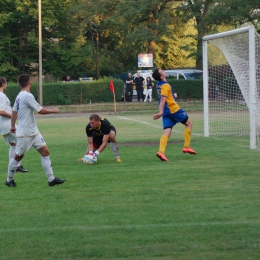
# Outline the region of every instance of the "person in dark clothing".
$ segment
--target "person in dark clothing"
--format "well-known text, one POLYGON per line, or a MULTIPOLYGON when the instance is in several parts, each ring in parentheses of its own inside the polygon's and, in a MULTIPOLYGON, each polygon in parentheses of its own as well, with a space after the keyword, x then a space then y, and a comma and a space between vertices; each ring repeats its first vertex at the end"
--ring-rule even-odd
POLYGON ((116 139, 116 130, 115 128, 106 118, 100 117, 96 114, 92 114, 89 118, 89 122, 87 126, 86 127, 86 131, 88 143, 88 148, 87 146, 86 154, 93 154, 94 151, 94 156, 97 158, 102 151, 106 148, 108 142, 109 144, 110 142, 110 146, 114 154, 116 163, 117 162, 121 162, 121 160, 119 154, 118 145, 116 139))
POLYGON ((141 97, 142 98, 144 102, 144 97, 143 92, 145 80, 142 76, 141 77, 139 72, 138 71, 137 76, 134 80, 134 84, 136 85, 137 96, 139 103, 140 101, 141 97))
POLYGON ((128 78, 126 80, 126 91, 125 93, 126 99, 128 102, 132 102, 133 92, 133 84, 134 78, 133 78, 131 73, 128 73, 128 78))

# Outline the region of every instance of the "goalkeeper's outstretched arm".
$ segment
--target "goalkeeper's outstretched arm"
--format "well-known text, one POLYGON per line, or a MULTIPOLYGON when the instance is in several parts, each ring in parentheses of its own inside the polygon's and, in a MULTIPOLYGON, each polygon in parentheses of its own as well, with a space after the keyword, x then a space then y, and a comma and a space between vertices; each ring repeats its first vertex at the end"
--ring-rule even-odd
POLYGON ((99 153, 100 153, 106 148, 109 138, 110 134, 106 134, 108 135, 104 135, 103 138, 101 146, 98 148, 99 153))
POLYGON ((88 137, 87 140, 88 138, 88 146, 86 152, 87 155, 89 152, 89 151, 93 151, 94 147, 93 145, 93 141, 92 137, 88 137))

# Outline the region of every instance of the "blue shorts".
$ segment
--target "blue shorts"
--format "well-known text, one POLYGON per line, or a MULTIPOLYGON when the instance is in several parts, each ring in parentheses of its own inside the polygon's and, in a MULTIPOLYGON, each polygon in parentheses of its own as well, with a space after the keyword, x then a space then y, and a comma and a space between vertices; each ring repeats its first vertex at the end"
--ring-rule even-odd
POLYGON ((170 114, 163 115, 162 119, 163 125, 163 129, 170 128, 172 128, 176 123, 180 123, 180 122, 184 124, 186 123, 188 119, 188 115, 186 113, 183 109, 179 109, 178 111, 172 114, 168 113, 170 114))

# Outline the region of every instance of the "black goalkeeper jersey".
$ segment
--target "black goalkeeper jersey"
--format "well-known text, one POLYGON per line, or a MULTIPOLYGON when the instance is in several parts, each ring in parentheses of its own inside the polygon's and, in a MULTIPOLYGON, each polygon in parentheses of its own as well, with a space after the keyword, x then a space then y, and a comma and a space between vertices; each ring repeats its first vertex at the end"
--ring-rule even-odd
POLYGON ((99 136, 103 138, 103 136, 109 134, 111 130, 114 130, 116 133, 116 130, 114 126, 105 118, 101 118, 100 120, 101 124, 99 128, 97 129, 95 129, 91 128, 90 123, 86 126, 86 133, 88 137, 97 137, 99 136))

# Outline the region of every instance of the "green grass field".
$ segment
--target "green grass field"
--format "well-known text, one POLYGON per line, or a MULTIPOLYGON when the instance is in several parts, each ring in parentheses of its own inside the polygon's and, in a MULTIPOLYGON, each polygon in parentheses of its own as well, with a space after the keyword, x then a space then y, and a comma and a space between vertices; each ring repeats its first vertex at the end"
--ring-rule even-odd
POLYGON ((183 136, 183 125, 177 125, 174 129, 166 151, 169 162, 162 162, 155 156, 162 133, 161 120, 154 121, 150 112, 126 112, 116 114, 99 114, 108 118, 116 127, 122 163, 113 162, 113 154, 109 146, 100 156, 97 165, 85 165, 76 161, 85 153, 86 143, 85 127, 88 121, 88 114, 55 117, 51 116, 37 116, 38 126, 49 147, 55 176, 67 179, 66 183, 59 186, 49 187, 40 162, 40 156, 34 149, 28 152, 23 161, 24 167, 30 170, 28 174, 17 173, 14 178, 18 186, 14 188, 5 187, 8 156, 8 147, 1 137, 0 144, 1 157, 0 164, 2 184, 0 190, 1 201, 0 252, 0 259, 132 259, 180 259, 184 260, 217 259, 221 260, 260 259, 260 203, 259 150, 249 150, 249 138, 203 138, 203 112, 188 112, 193 124, 192 146, 198 155, 182 154, 183 136))

